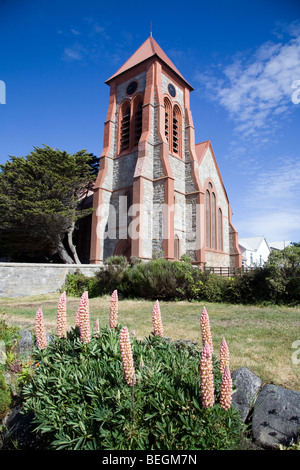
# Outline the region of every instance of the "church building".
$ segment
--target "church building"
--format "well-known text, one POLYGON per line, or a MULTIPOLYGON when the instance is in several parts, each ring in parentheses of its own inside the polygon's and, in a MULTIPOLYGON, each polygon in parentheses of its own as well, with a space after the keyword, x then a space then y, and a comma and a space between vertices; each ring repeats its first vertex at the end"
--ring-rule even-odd
POLYGON ((100 158, 99 171, 94 190, 91 234, 90 263, 100 263, 108 257, 114 255, 133 256, 143 260, 149 260, 158 256, 177 261, 184 254, 189 256, 195 265, 211 267, 241 267, 241 261, 237 232, 232 223, 232 212, 210 140, 196 144, 194 127, 190 104, 190 93, 193 89, 151 35, 119 70, 105 82, 110 88, 109 104, 104 129, 104 144, 100 158))

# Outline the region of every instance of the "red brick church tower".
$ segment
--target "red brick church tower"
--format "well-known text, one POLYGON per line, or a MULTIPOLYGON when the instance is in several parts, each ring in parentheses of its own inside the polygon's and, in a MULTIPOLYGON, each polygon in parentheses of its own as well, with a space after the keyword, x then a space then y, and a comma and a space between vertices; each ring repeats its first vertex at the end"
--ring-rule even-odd
POLYGON ((106 81, 110 88, 109 104, 104 131, 104 142, 93 200, 94 211, 92 221, 90 263, 100 263, 109 256, 116 255, 134 256, 144 260, 152 259, 157 254, 170 260, 179 259, 183 253, 189 255, 195 264, 226 267, 239 267, 241 263, 237 233, 232 224, 232 212, 210 141, 195 144, 193 119, 190 108, 190 93, 193 89, 173 64, 151 35, 117 72, 106 81))

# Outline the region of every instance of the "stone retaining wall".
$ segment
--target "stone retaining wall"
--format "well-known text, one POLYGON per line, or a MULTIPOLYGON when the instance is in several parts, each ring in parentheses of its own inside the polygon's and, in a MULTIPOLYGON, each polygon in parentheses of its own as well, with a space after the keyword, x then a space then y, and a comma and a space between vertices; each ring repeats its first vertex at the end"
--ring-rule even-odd
POLYGON ((98 264, 49 264, 27 263, 0 263, 0 297, 17 297, 29 295, 34 295, 45 294, 59 291, 64 284, 67 274, 73 273, 78 269, 85 275, 89 277, 94 276, 101 266, 98 264))

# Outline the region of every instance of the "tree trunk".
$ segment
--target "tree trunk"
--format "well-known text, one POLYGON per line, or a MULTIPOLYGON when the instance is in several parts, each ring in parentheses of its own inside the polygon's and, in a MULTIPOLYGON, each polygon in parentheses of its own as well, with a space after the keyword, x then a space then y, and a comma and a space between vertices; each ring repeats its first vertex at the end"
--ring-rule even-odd
POLYGON ((73 222, 69 230, 68 231, 68 243, 72 254, 76 264, 81 264, 77 253, 76 248, 73 243, 73 234, 75 226, 75 222, 73 222))
POLYGON ((65 248, 61 240, 59 239, 57 242, 57 251, 62 260, 67 264, 74 264, 74 260, 70 257, 65 248))

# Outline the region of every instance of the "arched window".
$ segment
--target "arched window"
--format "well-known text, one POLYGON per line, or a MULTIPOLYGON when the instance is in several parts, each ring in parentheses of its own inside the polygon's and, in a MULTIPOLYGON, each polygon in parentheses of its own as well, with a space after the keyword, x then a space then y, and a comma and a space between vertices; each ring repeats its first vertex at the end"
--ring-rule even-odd
POLYGON ((206 247, 209 248, 211 247, 211 227, 210 208, 211 208, 210 201, 210 193, 208 189, 206 192, 206 247))
POLYGON ((142 131, 143 97, 139 94, 131 100, 127 99, 124 103, 120 105, 119 126, 119 152, 128 151, 132 150, 133 148, 137 146, 141 137, 142 131))
POLYGON ((135 104, 134 115, 134 124, 135 128, 134 133, 134 146, 138 145, 142 132, 142 108, 143 104, 141 100, 139 99, 137 103, 135 104))
POLYGON ((173 137, 172 145, 173 153, 177 154, 178 156, 180 153, 180 141, 181 143, 180 134, 181 129, 180 123, 181 125, 181 118, 180 120, 181 115, 179 107, 175 104, 173 111, 173 130, 172 139, 173 137))
POLYGON ((174 256, 175 260, 179 260, 180 258, 180 240, 177 234, 176 236, 175 234, 174 239, 174 256))
POLYGON ((218 214, 218 249, 223 251, 223 220, 222 211, 219 207, 218 214))
POLYGON ((172 122, 172 106, 170 102, 167 98, 164 99, 165 113, 165 133, 166 139, 169 143, 170 141, 170 126, 172 122))
POLYGON ((216 197, 214 192, 212 192, 211 197, 211 228, 212 248, 216 249, 216 197))
POLYGON ((213 192, 213 187, 211 183, 208 183, 208 188, 206 192, 205 208, 206 214, 206 247, 208 248, 217 249, 217 216, 216 195, 214 191, 213 192))
POLYGON ((122 106, 121 117, 121 124, 120 141, 121 139, 120 146, 120 150, 122 151, 128 149, 129 149, 130 141, 130 107, 127 102, 122 106))
POLYGON ((180 156, 181 154, 181 112, 179 107, 176 103, 173 108, 169 99, 165 97, 164 101, 165 113, 165 135, 166 139, 169 144, 169 151, 175 155, 180 156))

